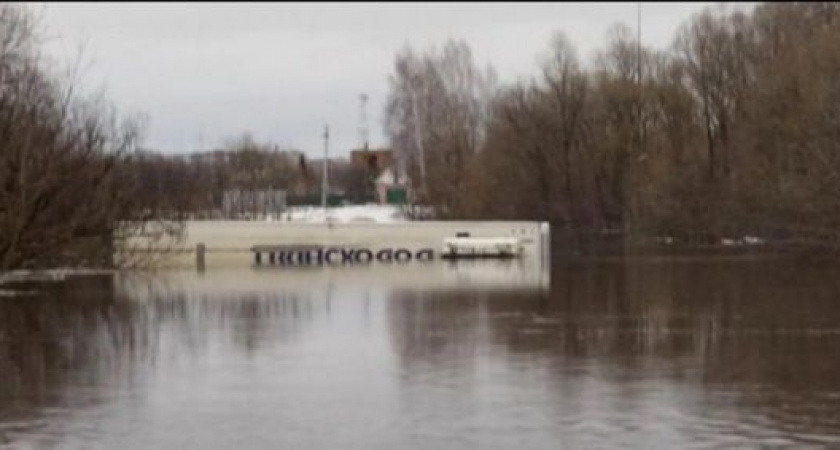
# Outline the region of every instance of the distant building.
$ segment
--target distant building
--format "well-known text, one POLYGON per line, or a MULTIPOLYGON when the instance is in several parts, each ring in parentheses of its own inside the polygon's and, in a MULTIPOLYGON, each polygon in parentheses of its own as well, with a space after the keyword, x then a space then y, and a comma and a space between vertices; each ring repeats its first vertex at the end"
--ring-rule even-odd
POLYGON ((393 166, 395 161, 393 150, 385 149, 375 150, 363 149, 352 150, 350 154, 351 158, 351 164, 355 167, 369 170, 377 175, 381 174, 384 170, 393 166))
POLYGON ((351 150, 351 166, 365 170, 368 175, 370 185, 373 190, 373 194, 378 204, 405 204, 410 198, 410 184, 404 170, 399 168, 394 151, 389 149, 373 150, 369 149, 351 150))
POLYGON ((410 182, 405 172, 394 167, 388 167, 377 178, 375 182, 377 202, 380 204, 391 204, 400 205, 408 203, 410 191, 410 182))

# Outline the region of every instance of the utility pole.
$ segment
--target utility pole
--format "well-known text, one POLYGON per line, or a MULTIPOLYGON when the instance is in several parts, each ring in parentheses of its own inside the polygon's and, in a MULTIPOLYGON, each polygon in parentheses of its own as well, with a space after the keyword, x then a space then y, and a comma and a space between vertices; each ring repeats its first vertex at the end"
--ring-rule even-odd
POLYGON ((326 125, 324 131, 324 159, 323 164, 322 187, 322 192, 321 199, 322 207, 326 212, 327 202, 327 195, 329 183, 328 182, 328 178, 329 174, 328 169, 328 157, 329 135, 329 127, 330 126, 326 125))

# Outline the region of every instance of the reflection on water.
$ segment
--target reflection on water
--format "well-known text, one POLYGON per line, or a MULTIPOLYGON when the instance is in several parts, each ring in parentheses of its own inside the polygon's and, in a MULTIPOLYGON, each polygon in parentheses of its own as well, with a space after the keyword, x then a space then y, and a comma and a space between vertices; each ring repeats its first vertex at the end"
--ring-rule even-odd
POLYGON ((235 270, 106 276, 73 279, 61 284, 13 287, 18 290, 38 287, 39 295, 0 297, 0 448, 367 448, 587 448, 610 447, 661 448, 840 445, 840 284, 835 267, 805 266, 778 260, 673 259, 555 263, 550 279, 532 266, 431 264, 379 269, 235 270))

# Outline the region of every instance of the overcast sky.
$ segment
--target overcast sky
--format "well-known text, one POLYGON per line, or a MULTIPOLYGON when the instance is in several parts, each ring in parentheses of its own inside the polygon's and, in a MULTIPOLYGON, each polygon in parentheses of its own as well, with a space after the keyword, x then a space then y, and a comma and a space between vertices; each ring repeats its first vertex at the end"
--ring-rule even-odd
MULTIPOLYGON (((382 130, 382 112, 395 53, 409 44, 417 50, 440 44, 448 38, 465 38, 480 65, 492 64, 503 83, 535 74, 539 57, 548 47, 552 33, 562 29, 576 46, 581 57, 588 60, 604 44, 608 29, 619 21, 635 28, 637 3, 487 4, 403 4, 288 4, 211 4, 52 4, 31 6, 42 15, 48 53, 63 61, 73 60, 80 47, 84 48, 84 80, 86 89, 101 88, 121 112, 143 113, 150 119, 144 146, 173 154, 218 146, 227 139, 249 131, 256 139, 303 150, 314 157, 322 153, 322 126, 331 125, 330 154, 344 155, 359 142, 360 109, 359 94, 369 94, 368 117, 372 146, 386 145, 382 130)), ((642 43, 661 48, 668 46, 679 25, 710 3, 642 3, 642 43)))

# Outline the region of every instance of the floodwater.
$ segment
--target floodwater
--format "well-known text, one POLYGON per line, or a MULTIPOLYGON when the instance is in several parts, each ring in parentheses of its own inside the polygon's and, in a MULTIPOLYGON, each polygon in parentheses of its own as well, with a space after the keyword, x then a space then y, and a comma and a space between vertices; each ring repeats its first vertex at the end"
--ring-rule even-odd
POLYGON ((0 448, 205 449, 255 448, 348 449, 462 449, 840 447, 840 280, 838 267, 753 258, 671 258, 554 263, 549 280, 530 268, 489 262, 450 266, 438 263, 414 271, 416 276, 400 278, 398 268, 314 270, 300 269, 244 269, 75 278, 61 283, 9 286, 0 298, 0 448), (10 288, 26 295, 8 296, 10 288))

